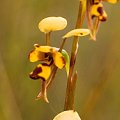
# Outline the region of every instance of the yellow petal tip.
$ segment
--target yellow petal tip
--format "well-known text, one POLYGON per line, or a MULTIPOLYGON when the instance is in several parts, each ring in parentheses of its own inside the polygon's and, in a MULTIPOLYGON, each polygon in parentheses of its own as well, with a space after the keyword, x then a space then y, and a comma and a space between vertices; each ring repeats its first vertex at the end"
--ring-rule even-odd
POLYGON ((104 0, 102 1, 108 2, 114 4, 118 2, 118 0, 104 0))

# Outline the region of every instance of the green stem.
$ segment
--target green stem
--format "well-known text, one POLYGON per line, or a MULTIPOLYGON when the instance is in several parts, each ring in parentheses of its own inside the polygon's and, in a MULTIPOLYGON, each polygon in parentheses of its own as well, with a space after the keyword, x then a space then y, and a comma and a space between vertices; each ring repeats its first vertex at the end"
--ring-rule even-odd
POLYGON ((76 27, 74 28, 78 29, 82 27, 83 22, 86 10, 86 0, 82 0, 84 1, 80 1, 79 8, 78 16, 76 24, 76 27))
POLYGON ((70 108, 74 108, 74 104, 75 94, 76 85, 77 77, 77 71, 76 71, 71 81, 70 87, 69 96, 71 98, 67 98, 71 100, 69 102, 68 104, 69 109, 70 108))
POLYGON ((74 37, 72 48, 71 56, 70 65, 70 69, 67 83, 66 95, 65 102, 64 110, 69 110, 74 108, 73 104, 75 104, 71 102, 71 98, 75 97, 73 96, 71 96, 70 92, 71 88, 71 84, 73 71, 76 59, 76 56, 78 47, 78 43, 79 37, 74 37))
MULTIPOLYGON (((76 59, 77 49, 78 51, 78 45, 79 37, 75 36, 73 40, 71 55, 70 66, 69 74, 67 83, 66 96, 65 101, 64 110, 67 110, 74 109, 74 98, 75 94, 70 94, 73 86, 71 85, 73 81, 72 80, 72 76, 73 72, 76 59)), ((76 24, 76 29, 79 28, 83 27, 82 26, 83 20, 85 15, 86 5, 86 0, 82 1, 80 1, 79 8, 78 16, 76 24)), ((74 85, 75 86, 76 86, 76 81, 74 85)), ((75 87, 74 89, 75 92, 75 87)))

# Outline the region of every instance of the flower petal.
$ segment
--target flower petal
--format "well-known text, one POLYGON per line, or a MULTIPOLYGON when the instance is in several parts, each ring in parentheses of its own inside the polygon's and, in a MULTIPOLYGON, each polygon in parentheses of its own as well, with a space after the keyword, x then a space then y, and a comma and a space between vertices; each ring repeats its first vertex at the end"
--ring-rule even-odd
POLYGON ((91 16, 92 18, 97 17, 99 17, 99 20, 102 21, 106 21, 107 17, 107 15, 105 11, 103 10, 103 6, 100 2, 99 4, 96 4, 92 5, 91 12, 91 16))
POLYGON ((107 15, 105 11, 103 9, 103 13, 102 16, 99 16, 99 20, 102 21, 106 21, 107 19, 107 15))
POLYGON ((89 29, 76 29, 72 30, 62 37, 63 39, 73 36, 85 36, 89 34, 89 32, 90 34, 89 29))
POLYGON ((45 60, 46 56, 47 57, 45 53, 41 52, 40 51, 35 49, 36 50, 34 50, 30 52, 28 57, 31 63, 32 62, 41 61, 45 60))
POLYGON ((91 12, 91 17, 93 18, 95 15, 97 17, 101 15, 102 17, 103 11, 103 6, 100 2, 99 4, 96 4, 92 5, 91 12))
POLYGON ((101 0, 103 1, 115 4, 118 0, 101 0))
POLYGON ((101 0, 92 0, 92 4, 96 4, 100 3, 101 0))
POLYGON ((61 17, 48 17, 46 18, 45 18, 41 21, 40 22, 38 26, 41 31, 45 33, 52 32, 50 31, 55 31, 64 29, 67 25, 67 20, 65 18, 61 17))
POLYGON ((44 46, 34 45, 36 49, 37 50, 41 52, 47 53, 51 53, 55 51, 58 51, 56 50, 52 47, 48 46, 44 46))
POLYGON ((55 48, 48 46, 43 46, 35 45, 36 50, 40 51, 41 52, 47 53, 51 53, 52 56, 55 64, 58 68, 62 69, 65 65, 66 62, 65 61, 61 53, 56 50, 55 48))
POLYGON ((41 63, 43 64, 40 64, 36 67, 34 71, 30 73, 30 78, 34 79, 38 79, 41 78, 43 80, 47 80, 49 77, 51 73, 51 66, 50 65, 46 63, 41 63))
POLYGON ((65 66, 67 74, 68 77, 69 74, 69 64, 70 60, 69 62, 69 56, 67 52, 66 52, 63 48, 61 53, 64 58, 66 63, 65 66))
POLYGON ((60 52, 56 51, 53 53, 53 59, 56 66, 60 69, 62 69, 65 65, 66 64, 65 60, 60 52))

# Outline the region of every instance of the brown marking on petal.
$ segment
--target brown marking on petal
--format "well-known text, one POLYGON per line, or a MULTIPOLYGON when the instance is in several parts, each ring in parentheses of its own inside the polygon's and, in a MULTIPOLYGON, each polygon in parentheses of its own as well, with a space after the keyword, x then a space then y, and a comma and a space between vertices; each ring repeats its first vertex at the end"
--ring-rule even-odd
POLYGON ((49 56, 47 60, 50 61, 54 58, 49 56))
POLYGON ((106 17, 102 17, 104 18, 101 19, 99 20, 103 22, 107 20, 107 18, 106 17))
POLYGON ((39 79, 39 76, 38 75, 30 74, 29 76, 30 78, 35 80, 39 79))
POLYGON ((42 72, 42 68, 41 67, 37 67, 33 72, 33 73, 38 74, 42 72))
POLYGON ((45 52, 45 58, 49 57, 48 56, 47 52, 46 54, 45 52))
POLYGON ((92 5, 99 4, 101 0, 90 0, 90 4, 92 5))
POLYGON ((83 33, 81 33, 79 34, 83 35, 83 33))
POLYGON ((40 78, 44 81, 46 81, 44 77, 40 77, 39 75, 39 79, 40 78))
POLYGON ((62 57, 61 56, 62 62, 62 64, 64 64, 63 68, 65 66, 66 62, 64 58, 62 57))
POLYGON ((52 57, 49 61, 48 59, 49 64, 47 63, 42 63, 43 66, 51 66, 53 63, 53 59, 52 57))
POLYGON ((34 44, 34 47, 39 47, 39 45, 38 44, 34 44))
POLYGON ((92 14, 92 19, 97 16, 93 15, 92 14))
POLYGON ((38 74, 42 72, 42 68, 41 67, 37 67, 32 73, 31 72, 29 76, 31 76, 29 77, 35 80, 40 79, 40 78, 45 81, 45 78, 38 75, 38 74))
POLYGON ((101 15, 103 15, 103 7, 98 7, 97 10, 100 14, 101 15))
POLYGON ((50 67, 53 63, 53 59, 52 59, 49 65, 50 67))
POLYGON ((51 53, 53 50, 53 48, 50 48, 51 53))
POLYGON ((32 50, 29 54, 28 57, 30 61, 30 54, 34 51, 36 50, 32 50))
POLYGON ((99 2, 103 0, 94 0, 93 0, 93 4, 98 4, 101 3, 99 2))
POLYGON ((29 78, 36 80, 41 78, 44 82, 45 80, 46 79, 37 75, 35 76, 32 74, 28 75, 31 77, 29 78))
POLYGON ((42 63, 43 66, 48 66, 50 65, 46 63, 42 63))
POLYGON ((76 112, 74 109, 73 112, 76 112))
POLYGON ((34 79, 38 79, 41 78, 37 75, 42 72, 42 68, 40 67, 36 67, 36 69, 31 73, 30 74, 30 78, 34 79))

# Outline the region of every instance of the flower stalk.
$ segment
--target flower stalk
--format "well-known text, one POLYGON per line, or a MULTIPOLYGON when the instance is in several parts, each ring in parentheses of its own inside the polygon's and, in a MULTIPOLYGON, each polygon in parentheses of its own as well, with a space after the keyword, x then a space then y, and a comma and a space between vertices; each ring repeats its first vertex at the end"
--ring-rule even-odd
POLYGON ((47 32, 49 33, 46 33, 46 45, 49 46, 50 44, 50 36, 51 32, 47 32))
MULTIPOLYGON (((74 87, 74 91, 71 92, 75 93, 75 91, 76 81, 77 77, 73 77, 73 78, 72 80, 72 76, 76 60, 77 51, 78 49, 78 45, 79 37, 77 36, 75 36, 73 40, 71 53, 70 68, 68 79, 67 83, 66 96, 65 101, 64 110, 73 110, 74 108, 74 100, 75 94, 70 94, 73 87, 74 87), (75 83, 73 86, 72 83, 75 83)), ((86 0, 82 1, 80 1, 79 6, 78 16, 76 24, 76 29, 79 28, 83 27, 82 26, 83 21, 85 14, 86 6, 85 8, 86 4, 86 0)), ((77 72, 76 75, 74 76, 77 76, 77 72)))
MULTIPOLYGON (((35 100, 37 100, 41 98, 42 96, 44 100, 46 103, 49 103, 47 96, 47 89, 46 91, 47 87, 46 89, 47 85, 46 87, 46 81, 42 80, 41 87, 41 92, 40 92, 35 100)), ((52 32, 48 32, 47 34, 46 32, 46 46, 49 46, 50 44, 50 33, 52 32)))
POLYGON ((61 52, 66 41, 66 38, 64 38, 59 50, 59 52, 61 52))
POLYGON ((46 81, 42 80, 41 88, 41 92, 40 92, 35 100, 37 100, 41 98, 42 96, 44 100, 44 101, 48 103, 49 103, 48 99, 47 98, 46 85, 46 81))

